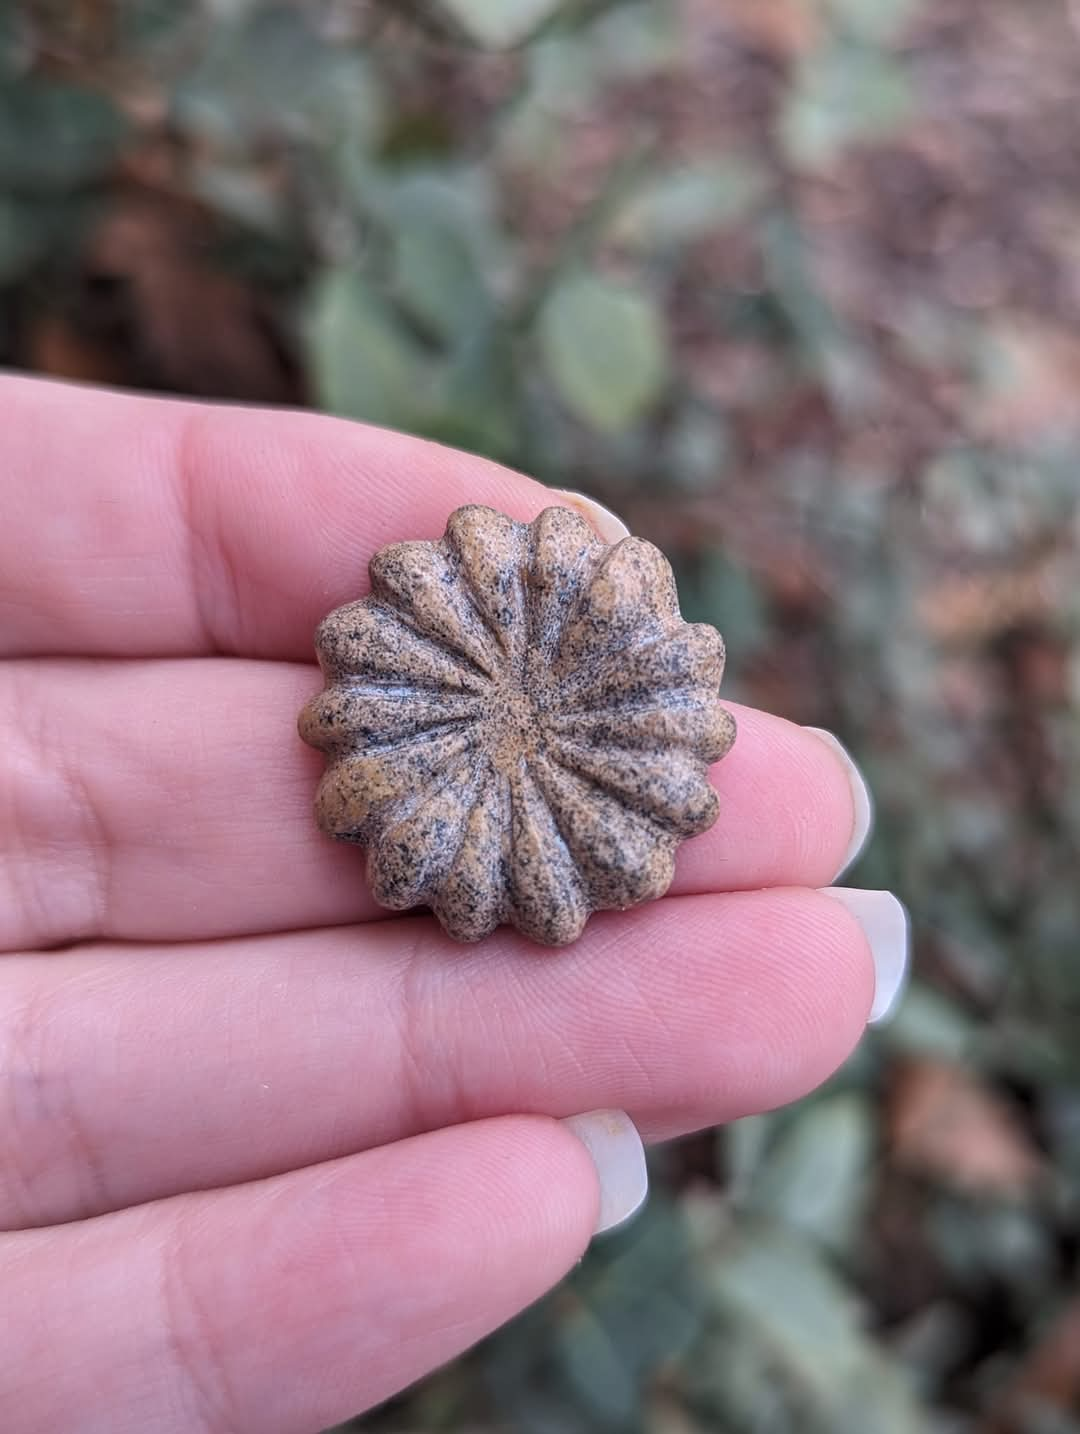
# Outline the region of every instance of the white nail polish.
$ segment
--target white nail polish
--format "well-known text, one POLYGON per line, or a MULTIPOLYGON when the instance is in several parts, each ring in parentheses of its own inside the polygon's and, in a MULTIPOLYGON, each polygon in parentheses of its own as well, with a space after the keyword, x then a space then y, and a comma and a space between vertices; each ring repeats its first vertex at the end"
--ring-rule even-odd
POLYGON ((875 993, 868 1021, 870 1025, 882 1024, 894 1014, 907 979, 910 959, 910 930, 907 912, 901 902, 890 892, 839 887, 822 888, 823 893, 840 901, 852 914, 861 925, 870 947, 875 973, 875 993))
POLYGON ((839 760, 847 776, 852 795, 854 810, 854 823, 850 839, 843 860, 833 880, 838 880, 853 864, 861 853, 872 829, 874 813, 872 796, 859 768, 843 744, 828 730, 806 726, 805 730, 813 734, 829 747, 839 760))
POLYGON ((600 1211, 595 1233, 599 1234, 619 1226, 631 1217, 644 1203, 648 1190, 648 1178, 643 1144, 634 1124, 624 1112, 613 1110, 599 1110, 567 1118, 563 1122, 585 1146, 597 1170, 600 1188, 600 1211))
POLYGON ((630 529, 616 514, 586 495, 570 490, 557 490, 558 496, 565 500, 567 504, 578 511, 605 542, 613 544, 630 535, 630 529))

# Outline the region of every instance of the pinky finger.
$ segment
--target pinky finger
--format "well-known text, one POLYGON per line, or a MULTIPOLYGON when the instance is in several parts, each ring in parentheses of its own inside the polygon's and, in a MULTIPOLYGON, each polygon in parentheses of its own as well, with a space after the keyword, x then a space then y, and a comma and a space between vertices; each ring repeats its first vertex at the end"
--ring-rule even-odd
POLYGON ((0 1318, 0 1425, 9 1434, 78 1427, 83 1434, 205 1434, 258 1428, 261 1434, 309 1434, 368 1408, 463 1350, 544 1293, 572 1267, 599 1225, 615 1223, 643 1194, 644 1167, 637 1135, 626 1119, 609 1113, 564 1124, 539 1117, 505 1117, 452 1128, 246 1186, 180 1197, 86 1222, 6 1237, 0 1248, 0 1278, 5 1308, 19 1316, 6 1330, 0 1318), (599 1187, 598 1170, 612 1171, 622 1180, 621 1196, 599 1187))

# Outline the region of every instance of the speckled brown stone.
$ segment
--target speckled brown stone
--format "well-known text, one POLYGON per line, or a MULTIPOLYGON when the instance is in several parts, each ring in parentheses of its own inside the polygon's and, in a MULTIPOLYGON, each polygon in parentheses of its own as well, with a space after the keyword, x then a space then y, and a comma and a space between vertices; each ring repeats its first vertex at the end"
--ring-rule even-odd
POLYGON ((633 536, 608 547, 570 508, 551 507, 526 526, 484 506, 467 506, 452 513, 442 541, 399 543, 381 550, 370 562, 372 595, 333 611, 319 626, 315 643, 327 686, 300 714, 300 734, 329 758, 315 804, 319 826, 332 837, 365 845, 375 899, 395 911, 427 904, 456 941, 477 941, 505 921, 542 945, 574 942, 593 910, 628 907, 663 895, 671 882, 678 843, 711 827, 718 805, 706 771, 731 748, 736 727, 717 699, 724 661, 723 639, 712 627, 682 622, 671 567, 656 547, 633 536))

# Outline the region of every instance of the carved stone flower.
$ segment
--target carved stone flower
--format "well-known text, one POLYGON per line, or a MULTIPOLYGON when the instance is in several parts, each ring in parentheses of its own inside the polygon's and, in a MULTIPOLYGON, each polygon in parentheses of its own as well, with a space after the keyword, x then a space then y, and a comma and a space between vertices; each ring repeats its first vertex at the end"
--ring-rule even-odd
POLYGON ((300 714, 300 735, 328 755, 315 810, 325 833, 367 847, 369 880, 377 901, 396 910, 427 904, 453 939, 476 942, 505 921, 539 943, 558 946, 576 940, 592 910, 628 907, 663 895, 671 882, 677 845, 714 823, 718 803, 706 770, 732 746, 735 722, 717 701, 725 648, 714 628, 682 622, 671 567, 656 547, 632 536, 608 547, 573 510, 553 506, 525 525, 484 506, 467 506, 451 514, 443 540, 399 543, 381 550, 370 562, 372 595, 331 612, 318 629, 315 643, 327 686, 300 714))

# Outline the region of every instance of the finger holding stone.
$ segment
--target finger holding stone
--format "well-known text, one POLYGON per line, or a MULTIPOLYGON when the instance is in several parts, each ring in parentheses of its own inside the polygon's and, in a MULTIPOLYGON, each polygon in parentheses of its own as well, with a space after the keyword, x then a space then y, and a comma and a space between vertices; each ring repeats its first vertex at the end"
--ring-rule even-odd
MULTIPOLYGON (((0 901, 0 950, 92 939, 194 940, 369 920, 385 915, 371 897, 362 852, 322 836, 312 811, 324 760, 295 734, 296 713, 321 685, 317 671, 307 666, 222 659, 117 663, 61 660, 5 663, 0 669, 0 901)), ((678 850, 673 895, 780 885, 820 886, 834 880, 852 840, 858 818, 849 772, 829 747, 806 728, 730 703, 739 731, 734 747, 709 774, 720 804, 716 825, 678 850)))
POLYGON ((758 892, 668 898, 628 913, 596 916, 575 946, 544 951, 504 928, 476 948, 454 945, 426 917, 183 947, 104 946, 0 961, 0 1103, 10 1135, 0 1150, 0 1228, 57 1223, 176 1193, 262 1177, 449 1124, 516 1111, 562 1116, 600 1107, 626 1109, 650 1139, 665 1138, 785 1103, 808 1092, 844 1059, 863 1031, 874 1000, 875 966, 898 969, 907 941, 887 892, 854 912, 833 894, 782 887, 758 892))

